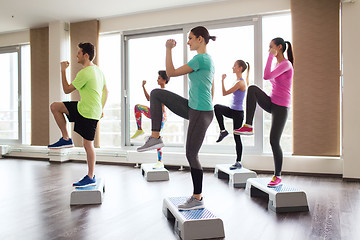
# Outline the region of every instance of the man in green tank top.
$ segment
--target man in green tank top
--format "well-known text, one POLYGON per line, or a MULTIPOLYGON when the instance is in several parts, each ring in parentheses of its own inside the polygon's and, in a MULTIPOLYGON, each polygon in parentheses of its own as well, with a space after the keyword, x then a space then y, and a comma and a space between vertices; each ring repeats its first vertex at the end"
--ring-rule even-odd
POLYGON ((81 99, 80 101, 60 102, 53 102, 50 107, 56 122, 61 131, 62 135, 59 141, 47 147, 51 149, 57 149, 73 147, 73 142, 68 133, 66 126, 65 114, 70 122, 74 122, 74 131, 78 133, 83 139, 83 145, 87 155, 88 173, 85 177, 78 182, 73 184, 74 187, 83 187, 96 185, 96 181, 94 173, 96 157, 93 143, 98 122, 102 116, 104 107, 107 99, 107 89, 104 75, 100 69, 93 62, 95 55, 95 47, 90 43, 81 43, 78 45, 77 60, 84 68, 78 72, 74 80, 69 85, 66 75, 66 70, 69 65, 67 61, 61 62, 61 67, 62 83, 65 94, 68 94, 78 89, 81 99))

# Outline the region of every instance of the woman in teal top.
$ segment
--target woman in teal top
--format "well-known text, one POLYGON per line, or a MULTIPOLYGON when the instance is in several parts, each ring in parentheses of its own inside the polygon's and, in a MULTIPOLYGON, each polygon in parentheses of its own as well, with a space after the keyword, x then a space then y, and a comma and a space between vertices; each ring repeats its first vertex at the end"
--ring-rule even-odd
POLYGON ((178 206, 179 210, 188 210, 204 208, 202 193, 203 170, 198 158, 198 154, 205 136, 207 130, 213 118, 213 108, 212 101, 214 68, 214 64, 209 54, 207 54, 206 47, 210 39, 215 41, 216 37, 210 36, 208 30, 204 27, 200 26, 192 29, 189 34, 187 43, 192 51, 197 51, 198 54, 186 64, 179 68, 175 69, 172 60, 172 50, 176 45, 176 41, 171 39, 166 41, 166 72, 169 77, 179 76, 189 74, 189 99, 186 99, 176 94, 163 89, 155 89, 151 92, 150 99, 150 105, 152 117, 152 134, 143 146, 136 149, 141 152, 162 147, 164 146, 160 134, 162 115, 162 103, 170 110, 181 117, 189 120, 189 124, 186 143, 186 156, 190 166, 194 190, 192 195, 185 203, 178 206))

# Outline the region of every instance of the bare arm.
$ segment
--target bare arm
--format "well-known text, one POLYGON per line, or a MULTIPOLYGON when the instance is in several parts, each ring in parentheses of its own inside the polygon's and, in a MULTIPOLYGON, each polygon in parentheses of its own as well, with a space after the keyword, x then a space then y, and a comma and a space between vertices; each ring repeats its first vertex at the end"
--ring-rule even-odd
POLYGON ((108 90, 106 85, 105 84, 102 92, 102 101, 101 99, 102 103, 102 104, 103 109, 107 101, 108 95, 108 90))
POLYGON ((193 69, 191 68, 186 64, 176 69, 174 67, 172 59, 172 47, 173 49, 176 45, 176 41, 172 39, 168 39, 166 43, 166 72, 169 77, 174 77, 184 75, 189 73, 193 71, 193 69))
POLYGON ((63 90, 65 94, 68 94, 72 92, 77 89, 71 84, 68 84, 67 78, 66 75, 66 70, 69 65, 69 62, 67 61, 63 61, 65 62, 61 62, 61 68, 62 82, 63 90))
POLYGON ((105 105, 107 101, 108 95, 108 90, 105 84, 102 92, 102 101, 101 99, 102 105, 102 112, 101 119, 104 115, 103 110, 105 105))
POLYGON ((244 81, 240 81, 236 83, 233 87, 228 90, 226 90, 224 85, 224 81, 226 77, 226 74, 223 74, 222 77, 222 90, 223 96, 225 96, 233 93, 237 90, 245 91, 246 90, 246 86, 244 81))
POLYGON ((147 80, 143 80, 142 85, 142 89, 143 87, 144 94, 148 102, 149 100, 150 102, 150 97, 145 87, 146 81, 147 80))

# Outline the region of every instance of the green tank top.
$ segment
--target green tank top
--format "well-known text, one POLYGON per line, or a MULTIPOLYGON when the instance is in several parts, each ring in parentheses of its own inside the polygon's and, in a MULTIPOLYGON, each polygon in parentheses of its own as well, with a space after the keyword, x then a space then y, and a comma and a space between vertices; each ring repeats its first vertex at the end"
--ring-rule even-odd
POLYGON ((89 66, 79 71, 76 77, 72 83, 73 85, 79 92, 81 99, 78 103, 77 107, 79 114, 86 118, 98 120, 101 118, 102 112, 102 97, 103 89, 105 85, 105 79, 104 75, 100 69, 95 65, 89 66))
POLYGON ((215 71, 214 64, 210 55, 206 53, 202 54, 198 54, 191 60, 186 64, 194 70, 188 74, 189 78, 189 107, 196 110, 205 111, 209 111, 213 110, 212 97, 211 92, 213 81, 214 73, 215 71))

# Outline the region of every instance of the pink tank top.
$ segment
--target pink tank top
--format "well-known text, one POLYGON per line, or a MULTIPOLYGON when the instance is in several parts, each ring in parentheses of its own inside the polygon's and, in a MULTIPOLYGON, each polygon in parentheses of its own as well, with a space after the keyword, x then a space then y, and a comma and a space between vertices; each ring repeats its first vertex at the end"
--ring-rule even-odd
POLYGON ((264 80, 270 80, 272 87, 272 91, 270 97, 272 103, 282 106, 289 107, 291 104, 291 90, 293 74, 293 67, 290 61, 285 59, 281 62, 271 71, 271 66, 274 56, 273 54, 269 53, 268 59, 266 65, 264 72, 264 80))

